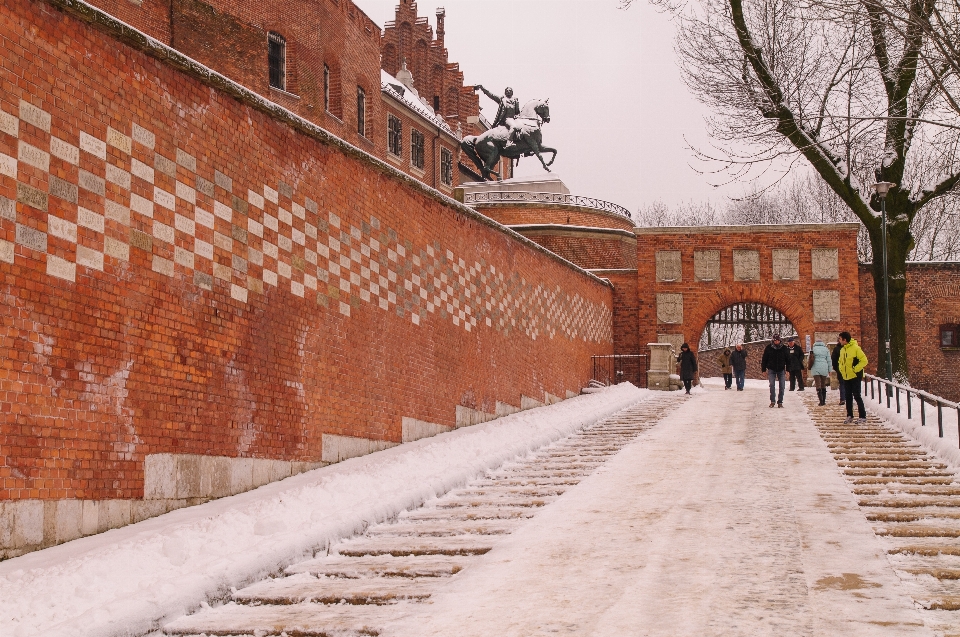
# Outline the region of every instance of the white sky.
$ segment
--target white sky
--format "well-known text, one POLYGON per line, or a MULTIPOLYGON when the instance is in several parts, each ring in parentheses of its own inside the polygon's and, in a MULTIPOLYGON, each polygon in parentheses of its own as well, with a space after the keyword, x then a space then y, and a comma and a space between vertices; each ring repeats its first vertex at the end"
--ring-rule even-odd
MULTIPOLYGON (((679 76, 673 48, 674 26, 668 18, 640 0, 629 11, 618 8, 619 0, 420 0, 419 15, 428 17, 435 29, 435 7, 446 7, 446 44, 452 61, 460 63, 467 83, 480 83, 500 93, 509 84, 522 102, 535 97, 549 97, 552 121, 544 127, 544 143, 560 150, 553 168, 574 193, 608 200, 633 210, 658 198, 671 205, 682 201, 712 199, 719 202, 725 193, 734 194, 738 187, 714 188, 708 178, 689 167, 695 162, 687 142, 703 147, 709 143, 703 120, 706 110, 690 96, 679 76)), ((354 0, 380 26, 393 18, 397 0, 354 0)), ((543 174, 536 158, 522 159, 517 175, 543 174)), ((491 100, 481 96, 486 115, 492 120, 491 100)))

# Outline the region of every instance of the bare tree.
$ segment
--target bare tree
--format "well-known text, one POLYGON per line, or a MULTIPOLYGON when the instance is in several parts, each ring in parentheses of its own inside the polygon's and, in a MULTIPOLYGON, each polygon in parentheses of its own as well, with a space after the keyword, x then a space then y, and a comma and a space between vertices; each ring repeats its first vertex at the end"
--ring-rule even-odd
MULTIPOLYGON (((936 60, 943 41, 930 36, 930 26, 949 0, 749 0, 702 0, 697 4, 670 4, 671 0, 659 0, 678 17, 678 51, 685 80, 696 96, 716 113, 708 122, 717 148, 701 156, 721 162, 732 179, 748 179, 773 162, 809 165, 822 181, 864 226, 874 255, 879 255, 883 238, 879 199, 869 186, 873 180, 897 183, 886 199, 891 341, 894 370, 898 378, 907 379, 904 297, 906 291, 905 264, 915 247, 912 229, 920 211, 954 191, 960 181, 960 115, 952 102, 960 76, 949 67, 924 60, 936 60)), ((886 327, 883 299, 883 270, 880 258, 873 259, 879 333, 886 327)))

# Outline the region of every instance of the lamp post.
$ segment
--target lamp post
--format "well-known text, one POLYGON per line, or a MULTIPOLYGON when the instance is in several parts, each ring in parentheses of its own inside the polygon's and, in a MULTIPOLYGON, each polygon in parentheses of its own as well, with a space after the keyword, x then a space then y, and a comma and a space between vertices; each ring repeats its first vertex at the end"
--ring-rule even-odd
MULTIPOLYGON (((892 383, 892 356, 891 351, 889 293, 887 254, 887 224, 885 200, 889 190, 897 185, 890 182, 878 182, 872 186, 880 199, 882 216, 882 258, 884 301, 885 321, 886 379, 892 383)), ((887 390, 892 391, 889 385, 887 390)))

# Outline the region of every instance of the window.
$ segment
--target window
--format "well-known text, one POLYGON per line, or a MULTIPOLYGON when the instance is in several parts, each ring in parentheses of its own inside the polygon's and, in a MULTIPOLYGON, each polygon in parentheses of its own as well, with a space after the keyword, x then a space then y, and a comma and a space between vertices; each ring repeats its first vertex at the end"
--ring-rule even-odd
POLYGON ((960 325, 952 324, 940 325, 940 348, 960 348, 960 325))
POLYGON ((434 95, 436 96, 433 96, 433 107, 435 112, 439 113, 440 109, 440 98, 438 95, 434 95))
POLYGON ((391 113, 388 117, 388 151, 393 155, 398 157, 402 156, 402 124, 400 119, 391 113))
POLYGON ((411 162, 414 167, 420 170, 424 170, 424 151, 425 143, 424 134, 420 131, 415 129, 411 129, 411 162))
POLYGON ((365 92, 359 85, 357 88, 357 131, 359 135, 364 136, 366 128, 365 125, 365 92))
POLYGON ((441 148, 441 161, 440 172, 441 182, 445 185, 452 186, 453 182, 453 154, 448 148, 441 148))
POLYGON ((328 65, 324 64, 323 75, 323 91, 324 109, 326 112, 330 112, 330 70, 328 65))
POLYGON ((269 75, 269 83, 271 87, 282 90, 286 90, 285 55, 285 39, 282 35, 272 32, 268 33, 268 53, 269 75))

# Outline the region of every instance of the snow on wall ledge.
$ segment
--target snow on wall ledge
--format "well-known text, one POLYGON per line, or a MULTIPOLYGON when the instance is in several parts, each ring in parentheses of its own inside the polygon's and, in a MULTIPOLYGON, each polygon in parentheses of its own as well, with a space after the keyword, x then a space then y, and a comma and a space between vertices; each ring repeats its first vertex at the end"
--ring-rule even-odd
POLYGON ((292 477, 249 492, 181 510, 137 524, 0 562, 0 634, 21 637, 140 635, 161 627, 164 621, 195 608, 201 601, 256 580, 310 554, 315 548, 357 532, 460 485, 494 467, 594 423, 654 393, 626 383, 602 391, 431 437, 292 477))
POLYGON ((12 78, 0 95, 0 363, 0 544, 25 534, 35 541, 39 514, 45 543, 192 503, 194 496, 158 499, 144 506, 147 456, 228 458, 196 498, 216 497, 224 473, 252 463, 274 477, 367 452, 537 404, 578 391, 590 377, 590 355, 612 353, 611 289, 597 278, 309 124, 76 0, 29 0, 0 6, 0 64, 12 78))

